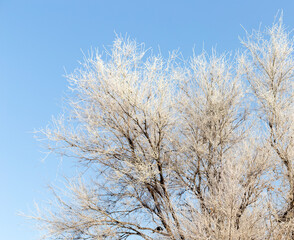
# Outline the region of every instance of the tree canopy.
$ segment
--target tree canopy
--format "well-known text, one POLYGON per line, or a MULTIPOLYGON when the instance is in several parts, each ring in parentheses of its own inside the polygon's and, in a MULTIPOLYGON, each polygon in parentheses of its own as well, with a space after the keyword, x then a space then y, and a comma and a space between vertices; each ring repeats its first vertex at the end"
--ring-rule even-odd
POLYGON ((172 52, 165 58, 145 49, 144 45, 128 38, 117 37, 111 48, 102 53, 96 52, 85 58, 80 68, 67 76, 71 93, 67 99, 68 105, 61 117, 53 119, 52 124, 39 132, 46 137, 49 149, 57 153, 73 157, 84 167, 91 169, 91 181, 78 177, 67 182, 66 188, 62 191, 53 188, 56 201, 46 210, 40 210, 32 217, 37 220, 47 239, 163 239, 180 240, 289 239, 294 237, 294 134, 293 84, 294 70, 293 39, 280 19, 264 31, 254 31, 241 40, 242 48, 237 54, 204 52, 185 61, 178 52, 172 52))

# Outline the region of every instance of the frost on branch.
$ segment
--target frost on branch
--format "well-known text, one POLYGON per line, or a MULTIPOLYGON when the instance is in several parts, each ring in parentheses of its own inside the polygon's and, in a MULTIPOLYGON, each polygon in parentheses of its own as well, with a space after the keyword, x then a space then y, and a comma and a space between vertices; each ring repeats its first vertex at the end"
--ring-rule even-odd
POLYGON ((92 180, 88 181, 78 178, 67 182, 65 190, 61 191, 53 188, 55 200, 47 211, 40 209, 35 216, 47 239, 125 239, 132 236, 138 239, 200 239, 230 240, 237 239, 293 239, 294 224, 293 116, 293 77, 294 69, 292 40, 280 20, 265 32, 254 32, 241 42, 246 48, 238 58, 226 54, 218 55, 214 50, 211 55, 205 52, 184 62, 174 51, 166 58, 154 54, 132 40, 119 38, 114 41, 113 46, 102 55, 98 52, 85 59, 80 68, 68 76, 71 93, 68 99, 68 106, 61 118, 56 118, 48 128, 41 131, 48 141, 49 150, 76 158, 81 165, 90 168, 92 180))

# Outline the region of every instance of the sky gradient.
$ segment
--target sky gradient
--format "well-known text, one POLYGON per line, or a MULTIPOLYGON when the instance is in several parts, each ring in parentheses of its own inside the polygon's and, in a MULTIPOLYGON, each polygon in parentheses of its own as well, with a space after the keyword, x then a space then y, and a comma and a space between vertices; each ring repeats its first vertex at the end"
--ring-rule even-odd
POLYGON ((294 29, 294 1, 290 0, 245 0, 200 1, 152 0, 145 1, 125 0, 79 0, 0 0, 0 129, 0 161, 1 165, 0 182, 1 195, 0 202, 0 239, 15 240, 36 240, 39 234, 33 227, 33 223, 18 215, 18 212, 28 213, 34 209, 34 201, 42 203, 51 197, 46 186, 51 183, 58 184, 62 177, 76 173, 76 166, 74 162, 51 155, 45 159, 46 154, 34 137, 33 131, 47 126, 52 116, 61 112, 62 99, 67 88, 67 82, 64 76, 65 70, 69 73, 79 66, 78 61, 82 61, 83 53, 92 48, 102 49, 112 44, 116 34, 129 35, 140 43, 144 42, 147 48, 160 48, 163 55, 174 49, 179 49, 185 58, 191 56, 193 47, 196 53, 201 51, 203 47, 209 52, 213 46, 219 52, 236 50, 241 47, 239 37, 245 37, 244 28, 250 31, 257 28, 271 25, 278 10, 284 10, 284 24, 290 29, 294 29))

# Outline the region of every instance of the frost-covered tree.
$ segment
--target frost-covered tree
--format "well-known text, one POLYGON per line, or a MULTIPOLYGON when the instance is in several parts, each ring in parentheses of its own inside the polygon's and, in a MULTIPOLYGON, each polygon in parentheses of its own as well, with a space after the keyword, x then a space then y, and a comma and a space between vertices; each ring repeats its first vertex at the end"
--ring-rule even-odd
POLYGON ((83 166, 89 169, 87 178, 70 179, 62 191, 52 188, 56 199, 47 210, 39 210, 34 217, 38 222, 47 239, 138 239, 205 240, 292 239, 294 234, 294 165, 293 80, 294 74, 293 41, 280 20, 264 32, 254 32, 241 41, 245 50, 235 58, 227 54, 218 55, 214 50, 211 55, 205 52, 186 61, 180 59, 174 51, 166 58, 154 54, 135 41, 118 37, 104 55, 96 53, 86 59, 80 68, 68 76, 71 93, 68 99, 68 106, 62 116, 53 120, 51 126, 41 131, 48 141, 48 148, 54 152, 73 157, 83 166))

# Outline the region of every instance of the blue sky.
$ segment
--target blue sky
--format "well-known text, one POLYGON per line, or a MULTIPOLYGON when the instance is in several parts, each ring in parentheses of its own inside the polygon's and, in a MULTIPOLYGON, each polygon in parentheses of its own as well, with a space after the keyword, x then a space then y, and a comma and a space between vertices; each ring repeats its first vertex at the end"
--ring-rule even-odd
POLYGON ((136 38, 138 42, 144 42, 147 47, 160 48, 164 56, 170 50, 179 49, 185 57, 190 56, 194 47, 196 52, 200 52, 203 46, 208 50, 214 47, 220 52, 228 50, 236 51, 240 46, 238 36, 245 36, 241 25, 249 31, 253 28, 258 28, 261 22, 263 27, 271 24, 278 10, 283 9, 285 23, 290 29, 294 28, 294 0, 248 0, 244 1, 210 0, 193 1, 159 0, 138 1, 132 0, 34 0, 0 0, 0 151, 1 172, 0 177, 0 231, 1 239, 16 240, 37 240, 38 233, 33 227, 31 222, 17 215, 20 210, 27 213, 33 208, 33 202, 44 202, 51 196, 45 186, 50 183, 57 183, 65 175, 72 175, 75 171, 75 163, 65 159, 61 162, 60 158, 52 155, 42 161, 45 157, 44 150, 34 138, 33 130, 46 126, 52 117, 61 111, 62 97, 66 91, 67 83, 64 77, 64 68, 69 73, 78 66, 78 61, 83 59, 82 51, 87 52, 91 47, 96 48, 111 45, 116 33, 125 35, 126 33, 132 38, 136 38))

